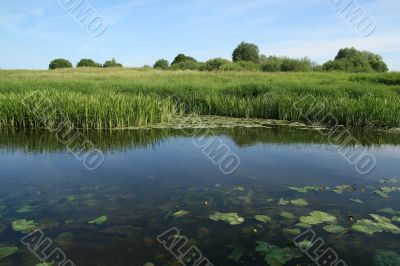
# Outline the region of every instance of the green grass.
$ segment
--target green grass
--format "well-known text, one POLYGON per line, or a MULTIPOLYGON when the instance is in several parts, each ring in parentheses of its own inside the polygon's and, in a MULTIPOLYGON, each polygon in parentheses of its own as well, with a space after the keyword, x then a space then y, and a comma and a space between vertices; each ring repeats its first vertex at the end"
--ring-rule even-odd
POLYGON ((55 126, 66 119, 81 128, 108 128, 138 126, 167 121, 178 112, 196 113, 202 115, 216 115, 238 117, 280 119, 310 123, 319 122, 333 126, 336 120, 347 127, 360 128, 389 128, 400 127, 400 87, 397 83, 399 73, 380 74, 308 73, 214 72, 139 70, 129 69, 70 69, 51 71, 0 71, 0 123, 5 126, 33 128, 45 125, 55 126), (30 93, 40 91, 50 106, 45 111, 31 112, 44 100, 37 96, 23 101, 30 93), (318 111, 311 112, 314 102, 320 106, 318 111), (175 100, 180 98, 181 104, 177 106, 175 100))

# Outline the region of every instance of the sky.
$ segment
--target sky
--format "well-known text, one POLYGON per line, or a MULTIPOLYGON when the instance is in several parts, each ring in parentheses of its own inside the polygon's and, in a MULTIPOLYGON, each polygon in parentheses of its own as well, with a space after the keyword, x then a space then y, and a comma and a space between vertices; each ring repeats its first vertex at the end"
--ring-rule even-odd
POLYGON ((306 56, 320 64, 334 58, 340 48, 351 47, 381 54, 391 70, 400 70, 400 0, 226 0, 50 0, 0 0, 0 69, 47 69, 50 61, 55 58, 66 58, 75 65, 81 58, 91 58, 98 62, 114 58, 125 66, 133 67, 153 64, 157 59, 164 58, 170 61, 179 53, 183 53, 202 61, 212 58, 219 57, 230 59, 233 50, 240 42, 245 41, 257 44, 262 54, 301 58, 306 56), (348 10, 360 10, 360 18, 376 23, 376 28, 368 37, 357 29, 363 26, 345 17, 345 12, 340 9, 342 3, 349 2, 348 10), (90 16, 81 22, 78 16, 79 8, 74 11, 73 4, 86 8, 91 7, 90 16), (89 23, 93 29, 98 24, 100 31, 90 30, 89 23))

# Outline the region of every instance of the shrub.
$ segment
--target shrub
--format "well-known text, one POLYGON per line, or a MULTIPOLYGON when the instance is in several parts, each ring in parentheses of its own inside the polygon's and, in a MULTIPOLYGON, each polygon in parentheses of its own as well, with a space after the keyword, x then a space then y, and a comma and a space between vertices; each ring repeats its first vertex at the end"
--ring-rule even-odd
POLYGON ((173 70, 200 70, 203 66, 205 64, 200 63, 196 61, 188 60, 180 62, 179 63, 171 64, 171 67, 169 67, 173 70))
POLYGON ((197 60, 192 57, 184 55, 185 54, 178 54, 175 58, 171 64, 171 66, 177 64, 188 61, 193 62, 197 62, 197 60))
POLYGON ((239 44, 237 48, 233 51, 232 58, 234 62, 243 61, 250 61, 255 63, 259 63, 260 62, 260 58, 259 49, 257 45, 243 42, 239 44))
POLYGON ((67 68, 73 68, 72 63, 65 59, 55 59, 51 61, 49 65, 49 69, 67 68))
POLYGON ((78 62, 77 67, 102 67, 102 65, 98 63, 97 64, 94 60, 90 59, 82 59, 78 62))
POLYGON ((219 69, 219 70, 224 71, 236 71, 240 72, 247 71, 256 71, 260 70, 260 65, 256 63, 252 62, 241 61, 237 62, 229 62, 228 60, 228 62, 222 65, 219 69))
POLYGON ((112 67, 123 67, 123 65, 119 63, 118 64, 114 58, 113 59, 105 62, 103 66, 103 67, 107 68, 112 67))
POLYGON ((158 59, 160 60, 157 60, 153 66, 153 68, 159 69, 163 69, 164 70, 169 68, 169 62, 167 60, 163 59, 158 59))
POLYGON ((297 59, 287 58, 282 59, 281 70, 283 72, 307 72, 312 71, 313 65, 312 61, 311 60, 307 58, 297 59))
POLYGON ((282 59, 278 57, 274 56, 266 57, 263 55, 261 58, 261 70, 265 72, 277 72, 281 71, 282 59))
POLYGON ((226 64, 230 63, 230 61, 222 58, 217 58, 209 60, 204 64, 202 70, 211 71, 220 70, 221 67, 226 64))

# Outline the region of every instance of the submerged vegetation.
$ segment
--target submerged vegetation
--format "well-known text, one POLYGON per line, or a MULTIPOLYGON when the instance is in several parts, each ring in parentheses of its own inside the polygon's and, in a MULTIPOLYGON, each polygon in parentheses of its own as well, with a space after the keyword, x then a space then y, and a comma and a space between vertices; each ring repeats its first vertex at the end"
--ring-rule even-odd
POLYGON ((400 91, 398 85, 392 85, 394 80, 398 79, 398 73, 370 74, 327 73, 274 73, 240 72, 209 73, 194 71, 167 71, 114 68, 110 69, 98 68, 82 68, 51 71, 0 71, 0 125, 24 128, 53 127, 66 120, 78 128, 121 128, 135 126, 143 126, 154 123, 171 121, 178 114, 216 115, 229 117, 277 119, 309 124, 314 123, 324 124, 330 126, 337 123, 347 127, 360 128, 393 128, 400 127, 400 91), (42 111, 34 113, 40 106, 42 111))

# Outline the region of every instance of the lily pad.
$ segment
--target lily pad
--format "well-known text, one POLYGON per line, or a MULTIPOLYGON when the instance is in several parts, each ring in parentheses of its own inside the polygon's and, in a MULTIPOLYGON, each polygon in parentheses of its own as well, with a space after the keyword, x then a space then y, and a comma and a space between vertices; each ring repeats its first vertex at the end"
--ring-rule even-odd
POLYGON ((377 249, 379 250, 375 250, 375 254, 373 258, 374 262, 374 265, 379 266, 391 266, 400 265, 400 255, 392 251, 388 250, 383 250, 377 249))
POLYGON ((22 220, 17 220, 12 222, 12 227, 14 231, 22 232, 24 233, 32 231, 37 227, 37 224, 32 220, 20 219, 22 220))
POLYGON ((395 192, 400 192, 400 187, 382 187, 378 190, 376 190, 373 192, 377 194, 378 195, 379 195, 384 198, 388 198, 390 193, 395 192))
POLYGON ((15 253, 18 249, 18 247, 14 246, 7 246, 9 247, 5 246, 7 247, 0 247, 0 259, 2 259, 11 255, 15 253))
POLYGON ((370 214, 370 215, 376 222, 381 223, 391 223, 391 219, 390 219, 386 217, 374 214, 370 214))
POLYGON ((296 191, 300 193, 307 193, 309 191, 317 191, 321 188, 317 186, 306 186, 302 188, 298 187, 290 186, 291 187, 287 187, 290 189, 296 191))
POLYGON ((214 221, 223 221, 231 225, 237 225, 241 224, 246 220, 242 217, 241 217, 236 213, 224 213, 216 212, 208 217, 214 221))
POLYGON ((228 259, 232 260, 236 262, 239 262, 242 256, 242 252, 241 252, 240 248, 236 247, 234 249, 228 257, 228 259))
POLYGON ((24 206, 20 208, 15 212, 20 213, 26 213, 34 211, 37 207, 36 206, 28 205, 24 205, 24 206))
POLYGON ((280 213, 280 217, 281 215, 283 218, 290 219, 294 219, 296 218, 293 214, 289 212, 284 211, 280 213))
POLYGON ((291 200, 290 203, 293 205, 300 207, 307 206, 309 205, 307 201, 303 199, 293 199, 295 200, 291 200))
POLYGON ((259 241, 255 243, 257 244, 256 248, 256 251, 262 253, 264 257, 265 262, 269 265, 272 266, 280 266, 284 265, 289 261, 295 258, 299 258, 303 255, 296 249, 286 247, 284 248, 280 248, 263 241, 259 241))
POLYGON ((298 247, 302 250, 305 251, 312 247, 313 246, 313 242, 312 242, 308 240, 305 240, 297 243, 295 243, 297 247, 298 247))
POLYGON ((396 216, 394 216, 393 218, 392 216, 392 221, 395 222, 396 222, 400 223, 400 217, 396 216))
POLYGON ((263 215, 256 215, 254 216, 255 220, 265 223, 267 223, 271 221, 271 218, 269 216, 263 215))
POLYGON ((327 225, 323 227, 324 230, 330 233, 341 233, 346 230, 344 227, 336 225, 334 225, 330 224, 332 225, 327 225))
POLYGON ((353 187, 349 185, 338 185, 340 186, 336 186, 336 188, 332 190, 334 192, 338 194, 341 194, 346 191, 350 191, 353 190, 353 187))
POLYGON ((234 190, 241 191, 245 191, 245 188, 241 186, 236 186, 235 185, 234 190))
POLYGON ((281 198, 278 203, 279 205, 284 206, 288 205, 289 203, 289 201, 282 198, 281 198))
POLYGON ((294 226, 305 229, 309 229, 313 227, 312 226, 308 224, 302 223, 298 223, 294 226))
POLYGON ((385 209, 381 209, 377 211, 393 215, 400 215, 400 211, 397 211, 391 208, 383 208, 385 209))
POLYGON ((102 216, 101 216, 95 219, 88 222, 90 224, 95 224, 99 225, 105 223, 108 219, 108 217, 104 215, 102 216))
POLYGON ((289 234, 293 235, 297 235, 301 234, 301 230, 298 228, 286 228, 288 229, 283 229, 283 232, 289 234))
POLYGON ((190 213, 189 211, 181 210, 179 211, 178 211, 171 215, 173 215, 173 216, 178 218, 181 217, 182 217, 190 213))
POLYGON ((389 179, 382 179, 378 182, 383 183, 399 183, 400 181, 399 179, 391 178, 389 179))
POLYGON ((335 223, 336 221, 336 217, 330 214, 324 212, 318 211, 312 211, 308 216, 304 216, 300 217, 300 222, 303 223, 312 225, 319 224, 327 222, 331 223, 335 223))
POLYGON ((364 204, 362 203, 364 202, 359 199, 351 199, 349 200, 357 203, 362 204, 364 204))

